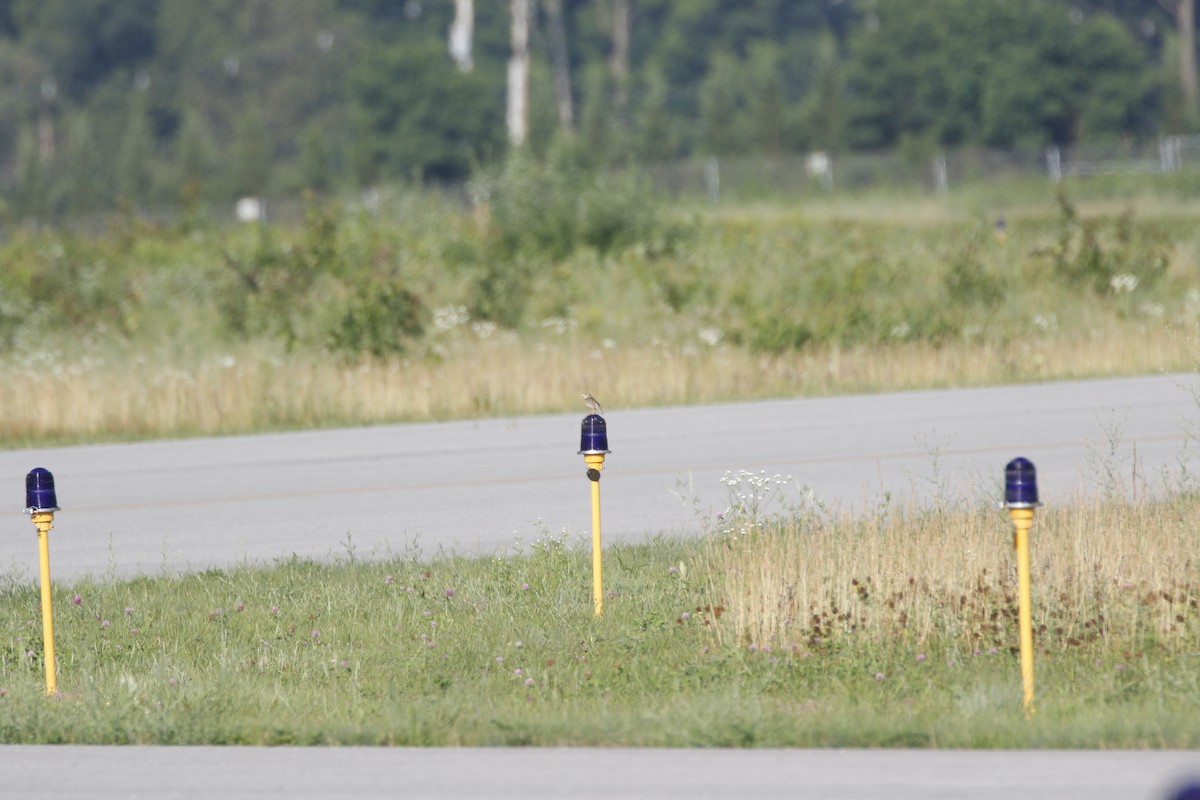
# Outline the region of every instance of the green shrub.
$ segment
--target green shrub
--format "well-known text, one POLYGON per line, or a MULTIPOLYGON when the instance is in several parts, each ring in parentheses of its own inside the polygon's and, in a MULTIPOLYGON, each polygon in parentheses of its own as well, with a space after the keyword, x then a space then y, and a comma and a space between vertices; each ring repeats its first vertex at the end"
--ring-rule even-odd
POLYGON ((26 318, 35 317, 58 329, 78 334, 100 331, 127 332, 130 313, 139 302, 133 281, 136 271, 124 249, 111 239, 94 241, 66 232, 48 231, 19 236, 5 246, 0 256, 5 266, 0 282, 0 290, 6 298, 6 304, 26 318))
POLYGON ((510 328, 517 328, 524 318, 529 301, 533 277, 533 265, 524 259, 510 261, 498 260, 486 260, 474 273, 474 285, 470 304, 472 316, 510 328))
POLYGON ((339 215, 337 210, 310 205, 306 213, 304 225, 293 239, 287 229, 263 225, 258 227, 249 253, 239 254, 236 248, 223 249, 221 257, 228 270, 219 294, 218 304, 227 325, 237 336, 248 337, 261 335, 282 339, 289 347, 305 342, 306 318, 329 300, 324 295, 321 279, 332 278, 339 281, 356 281, 358 269, 342 256, 339 240, 339 215))
POLYGON ((1106 218, 1081 219, 1066 193, 1060 191, 1057 197, 1060 213, 1058 239, 1049 252, 1056 272, 1072 286, 1090 289, 1100 295, 1114 288, 1114 277, 1131 274, 1142 287, 1152 288, 1166 272, 1171 243, 1162 232, 1151 226, 1134 224, 1131 212, 1127 212, 1114 219, 1106 218))
POLYGON ((329 345, 333 351, 352 356, 366 353, 377 357, 407 352, 423 332, 422 305, 416 295, 394 281, 379 281, 360 287, 354 294, 348 307, 329 335, 329 345))
POLYGON ((989 244, 981 233, 972 233, 967 242, 946 257, 948 264, 944 278, 944 287, 950 302, 956 305, 968 307, 993 307, 1004 299, 1006 285, 989 270, 983 259, 982 250, 989 244))
POLYGON ((777 354, 801 349, 813 340, 813 331, 805 322, 780 315, 762 315, 750 320, 748 331, 742 338, 751 349, 758 352, 777 354))
POLYGON ((502 171, 480 179, 489 202, 494 256, 524 255, 553 261, 563 259, 579 248, 590 248, 602 253, 612 253, 636 244, 650 242, 667 227, 659 204, 648 187, 633 175, 605 175, 589 172, 571 163, 541 163, 519 154, 507 162, 502 171))

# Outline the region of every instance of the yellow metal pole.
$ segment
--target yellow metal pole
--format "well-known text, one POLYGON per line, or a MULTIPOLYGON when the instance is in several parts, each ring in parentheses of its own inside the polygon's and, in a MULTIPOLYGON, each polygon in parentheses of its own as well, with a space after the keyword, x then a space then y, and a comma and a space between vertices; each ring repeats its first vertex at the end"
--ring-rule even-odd
POLYGON ((56 670, 49 556, 49 532, 52 527, 53 512, 39 511, 32 514, 32 519, 38 530, 40 571, 46 686, 46 694, 51 695, 56 694, 56 670))
POLYGON ((1029 542, 1029 532, 1033 524, 1034 508, 1010 508, 1009 513, 1015 529, 1014 536, 1014 546, 1016 550, 1018 574, 1019 605, 1018 612, 1020 648, 1020 661, 1024 695, 1023 704, 1027 714, 1034 714, 1034 675, 1031 606, 1031 592, 1029 542))
POLYGON ((605 458, 604 454, 585 454, 585 462, 588 466, 589 478, 591 486, 592 521, 592 552, 594 612, 597 617, 601 615, 603 610, 603 590, 602 565, 600 492, 599 483, 599 471, 603 469, 605 458), (596 474, 592 475, 593 469, 596 474))

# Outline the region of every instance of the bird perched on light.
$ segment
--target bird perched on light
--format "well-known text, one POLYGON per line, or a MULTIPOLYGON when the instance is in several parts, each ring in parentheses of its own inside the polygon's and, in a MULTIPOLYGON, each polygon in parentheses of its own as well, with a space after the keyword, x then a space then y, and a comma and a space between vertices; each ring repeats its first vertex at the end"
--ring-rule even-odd
POLYGON ((603 415, 603 412, 600 404, 590 393, 584 392, 581 397, 585 403, 594 413, 603 415))

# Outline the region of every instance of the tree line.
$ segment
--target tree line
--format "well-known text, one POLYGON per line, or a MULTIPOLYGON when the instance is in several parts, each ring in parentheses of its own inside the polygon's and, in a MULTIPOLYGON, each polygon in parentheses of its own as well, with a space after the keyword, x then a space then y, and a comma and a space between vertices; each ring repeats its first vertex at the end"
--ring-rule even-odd
POLYGON ((0 216, 89 213, 122 205, 194 205, 240 197, 365 187, 385 181, 457 182, 503 161, 516 150, 594 170, 699 157, 913 148, 1029 148, 1101 141, 1129 143, 1196 128, 1195 0, 205 0, 0 0, 0 216))

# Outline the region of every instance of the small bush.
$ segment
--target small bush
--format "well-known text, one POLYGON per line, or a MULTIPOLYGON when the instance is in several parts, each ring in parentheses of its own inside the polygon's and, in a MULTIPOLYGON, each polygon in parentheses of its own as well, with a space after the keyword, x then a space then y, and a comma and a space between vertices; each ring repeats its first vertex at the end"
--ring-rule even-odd
POLYGON ((501 171, 479 180, 488 198, 493 246, 492 255, 511 258, 521 255, 553 261, 563 259, 579 248, 591 248, 605 254, 651 240, 665 228, 658 204, 647 187, 634 176, 608 176, 591 173, 571 163, 546 164, 518 155, 510 160, 501 171))
POLYGON ((983 259, 982 250, 988 243, 980 233, 973 233, 967 242, 948 257, 948 266, 944 279, 946 293, 953 304, 963 307, 993 307, 1003 299, 1005 294, 1004 283, 989 270, 983 259))
POLYGON ((801 320, 790 319, 785 316, 765 315, 752 319, 746 334, 742 337, 753 351, 774 354, 780 354, 801 349, 813 340, 813 330, 801 320))
POLYGON ((365 285, 356 291, 348 307, 330 334, 329 343, 332 351, 351 356, 369 354, 377 357, 405 353, 423 333, 422 306, 416 295, 391 280, 365 285))
POLYGON ((1160 230, 1144 225, 1134 225, 1131 212, 1126 212, 1115 219, 1099 218, 1082 220, 1064 191, 1057 196, 1060 214, 1058 239, 1049 252, 1056 273, 1072 286, 1090 289, 1098 294, 1107 293, 1117 275, 1132 275, 1142 287, 1151 288, 1163 277, 1169 264, 1170 241, 1160 230))

